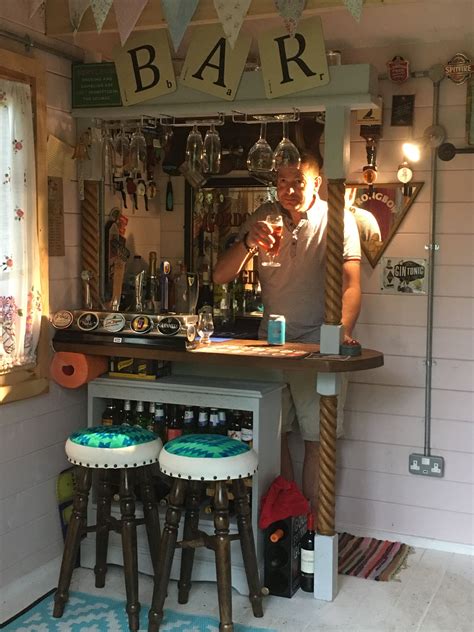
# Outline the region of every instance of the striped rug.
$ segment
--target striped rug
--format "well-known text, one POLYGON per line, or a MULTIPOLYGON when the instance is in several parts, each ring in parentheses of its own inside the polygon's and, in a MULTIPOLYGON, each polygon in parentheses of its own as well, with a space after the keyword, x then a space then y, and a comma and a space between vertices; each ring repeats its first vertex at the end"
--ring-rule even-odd
POLYGON ((357 537, 348 533, 339 534, 338 572, 341 574, 381 581, 397 580, 398 573, 407 566, 407 557, 413 551, 412 547, 400 542, 394 542, 367 537, 357 537))

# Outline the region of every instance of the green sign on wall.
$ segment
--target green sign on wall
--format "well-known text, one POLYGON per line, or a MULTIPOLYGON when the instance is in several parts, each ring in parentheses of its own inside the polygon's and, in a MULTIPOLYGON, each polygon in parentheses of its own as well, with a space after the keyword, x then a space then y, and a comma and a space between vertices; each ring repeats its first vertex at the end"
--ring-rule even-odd
POLYGON ((108 62, 103 63, 77 64, 72 65, 72 108, 110 107, 122 105, 118 81, 114 63, 108 62))

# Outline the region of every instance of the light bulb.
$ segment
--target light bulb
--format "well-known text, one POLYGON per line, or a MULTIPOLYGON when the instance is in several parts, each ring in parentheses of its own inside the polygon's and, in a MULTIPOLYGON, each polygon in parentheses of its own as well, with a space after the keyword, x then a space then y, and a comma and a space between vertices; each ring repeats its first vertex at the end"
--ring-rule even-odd
POLYGON ((402 147, 403 154, 409 162, 419 162, 421 153, 419 144, 413 143, 404 143, 402 147))

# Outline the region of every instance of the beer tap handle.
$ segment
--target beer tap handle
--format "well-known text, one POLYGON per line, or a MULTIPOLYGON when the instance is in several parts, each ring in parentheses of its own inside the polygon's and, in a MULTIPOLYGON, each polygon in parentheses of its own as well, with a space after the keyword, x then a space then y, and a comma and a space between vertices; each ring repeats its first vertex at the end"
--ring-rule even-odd
POLYGON ((135 310, 138 314, 143 312, 143 290, 145 270, 140 271, 135 277, 135 310))
POLYGON ((90 310, 93 308, 92 300, 91 295, 90 282, 92 278, 92 273, 86 269, 81 272, 81 278, 83 282, 83 301, 85 309, 90 310))

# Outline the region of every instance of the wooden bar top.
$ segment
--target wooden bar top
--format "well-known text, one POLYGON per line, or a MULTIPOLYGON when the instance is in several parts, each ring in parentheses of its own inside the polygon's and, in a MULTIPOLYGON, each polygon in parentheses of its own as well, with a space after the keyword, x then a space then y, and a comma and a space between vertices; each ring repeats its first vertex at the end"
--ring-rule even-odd
POLYGON ((363 348, 360 356, 319 355, 319 345, 289 342, 282 346, 272 346, 263 340, 215 340, 209 345, 198 345, 192 350, 163 349, 129 345, 123 347, 113 344, 91 344, 54 341, 55 351, 64 351, 95 355, 128 357, 163 360, 175 362, 190 362, 194 364, 219 365, 284 370, 303 370, 310 369, 329 373, 368 370, 382 366, 384 362, 383 355, 380 351, 363 348))

